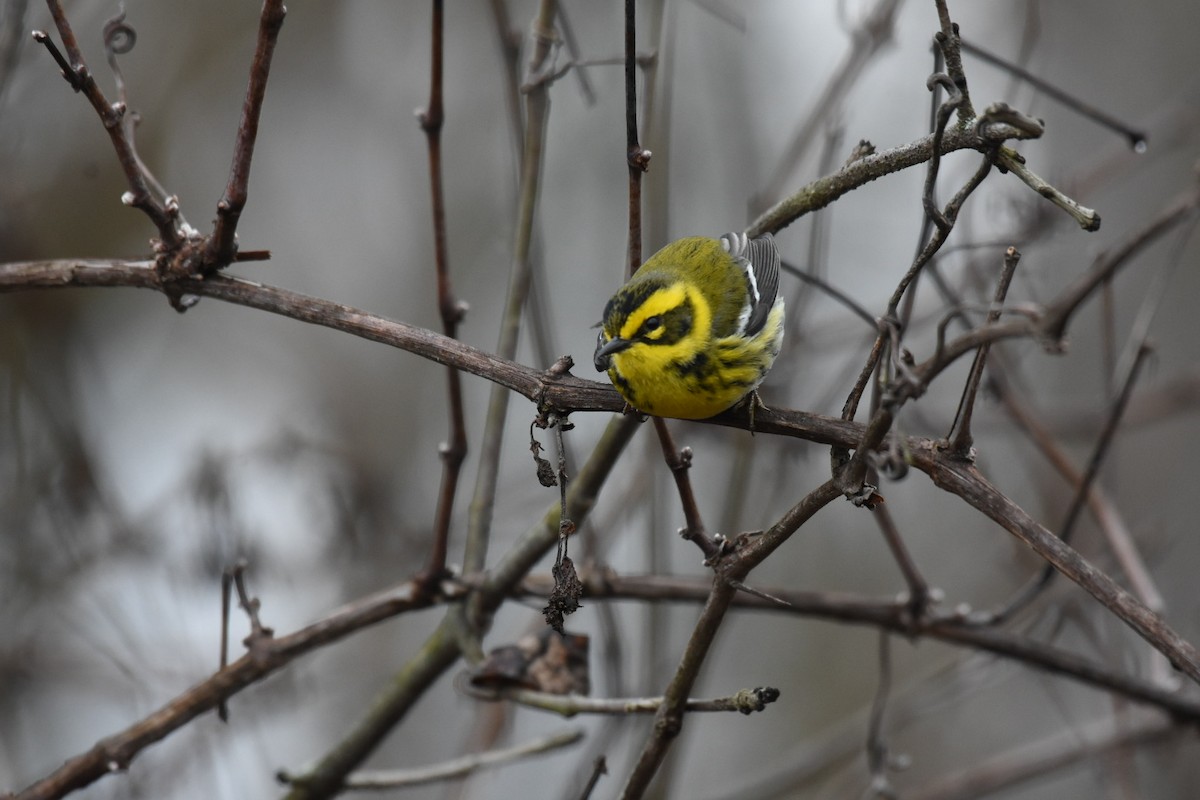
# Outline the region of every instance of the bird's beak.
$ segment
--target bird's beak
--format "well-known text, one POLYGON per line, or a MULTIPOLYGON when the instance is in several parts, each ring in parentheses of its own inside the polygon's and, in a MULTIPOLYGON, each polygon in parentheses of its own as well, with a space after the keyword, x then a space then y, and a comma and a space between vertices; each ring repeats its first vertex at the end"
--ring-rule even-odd
POLYGON ((628 348, 633 342, 617 337, 605 341, 603 331, 598 337, 596 349, 594 355, 594 364, 598 372, 607 371, 611 365, 611 356, 628 348))

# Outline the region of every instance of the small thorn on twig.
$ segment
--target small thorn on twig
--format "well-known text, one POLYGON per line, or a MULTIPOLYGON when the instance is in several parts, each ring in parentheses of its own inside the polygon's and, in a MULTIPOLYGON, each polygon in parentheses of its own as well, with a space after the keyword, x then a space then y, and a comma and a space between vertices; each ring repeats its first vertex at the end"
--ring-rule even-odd
POLYGON ((761 590, 749 586, 739 581, 729 579, 729 585, 736 589, 776 604, 785 608, 794 608, 794 605, 783 599, 761 590))

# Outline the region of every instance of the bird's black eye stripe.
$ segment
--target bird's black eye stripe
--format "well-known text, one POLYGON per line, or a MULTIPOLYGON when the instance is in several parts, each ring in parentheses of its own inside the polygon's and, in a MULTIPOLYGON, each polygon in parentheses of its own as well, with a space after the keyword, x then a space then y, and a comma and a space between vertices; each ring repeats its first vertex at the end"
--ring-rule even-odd
POLYGON ((628 286, 619 291, 609 302, 605 310, 605 320, 613 319, 623 321, 645 302, 648 297, 661 288, 661 284, 646 282, 632 287, 628 286))

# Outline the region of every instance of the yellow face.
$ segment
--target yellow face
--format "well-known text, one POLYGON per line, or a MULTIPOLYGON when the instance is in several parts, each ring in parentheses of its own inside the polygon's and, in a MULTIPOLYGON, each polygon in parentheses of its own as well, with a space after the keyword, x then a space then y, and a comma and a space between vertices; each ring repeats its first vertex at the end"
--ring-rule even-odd
POLYGON ((609 302, 604 323, 597 342, 595 364, 598 370, 606 371, 613 384, 632 407, 649 414, 685 418, 703 418, 717 413, 732 403, 714 404, 702 389, 704 367, 708 365, 707 350, 711 341, 711 308, 703 296, 692 284, 676 281, 664 284, 639 282, 628 284, 609 302))

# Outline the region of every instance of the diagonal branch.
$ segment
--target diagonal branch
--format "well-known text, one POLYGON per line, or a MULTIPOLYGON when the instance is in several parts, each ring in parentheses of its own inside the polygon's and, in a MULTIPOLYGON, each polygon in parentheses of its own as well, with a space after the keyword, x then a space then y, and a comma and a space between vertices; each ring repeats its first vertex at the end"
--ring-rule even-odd
POLYGON ((64 78, 76 92, 82 92, 96 112, 109 136, 130 189, 122 198, 122 202, 141 211, 148 216, 158 231, 163 246, 170 250, 177 248, 185 241, 185 237, 169 207, 154 196, 142 170, 127 126, 123 124, 123 119, 129 111, 124 103, 110 103, 96 82, 84 59, 77 40, 59 0, 47 0, 47 4, 66 51, 65 58, 57 49, 48 35, 41 31, 33 31, 33 39, 44 45, 60 66, 64 78))
POLYGON ((717 576, 679 664, 656 714, 653 729, 620 796, 626 800, 634 800, 643 796, 666 756, 672 743, 681 730, 686 702, 725 614, 739 593, 734 584, 740 583, 748 573, 821 509, 838 496, 839 492, 831 480, 809 493, 769 529, 742 550, 717 564, 717 576))
POLYGON ((236 231, 240 215, 246 203, 249 175, 273 53, 286 12, 283 0, 264 0, 260 21, 256 47, 234 148, 234 154, 227 185, 223 196, 217 205, 217 219, 212 235, 207 244, 205 271, 224 267, 233 261, 237 250, 236 231))
MULTIPOLYGON (((934 138, 932 133, 912 142, 857 159, 831 174, 818 179, 806 185, 759 215, 746 230, 747 235, 756 236, 766 232, 777 232, 805 214, 824 208, 846 194, 872 181, 928 161, 933 156, 934 138)), ((970 148, 982 153, 991 152, 1003 139, 1030 139, 1039 137, 1041 132, 1000 124, 981 131, 978 126, 963 130, 955 128, 946 131, 939 150, 942 155, 970 148)))
POLYGON ((1112 578, 1086 561, 1083 557, 993 486, 971 465, 946 459, 930 459, 928 453, 914 453, 914 465, 929 475, 935 485, 958 496, 1026 544, 1061 573, 1097 599, 1195 682, 1200 683, 1200 652, 1167 625, 1161 617, 1119 586, 1112 578))

